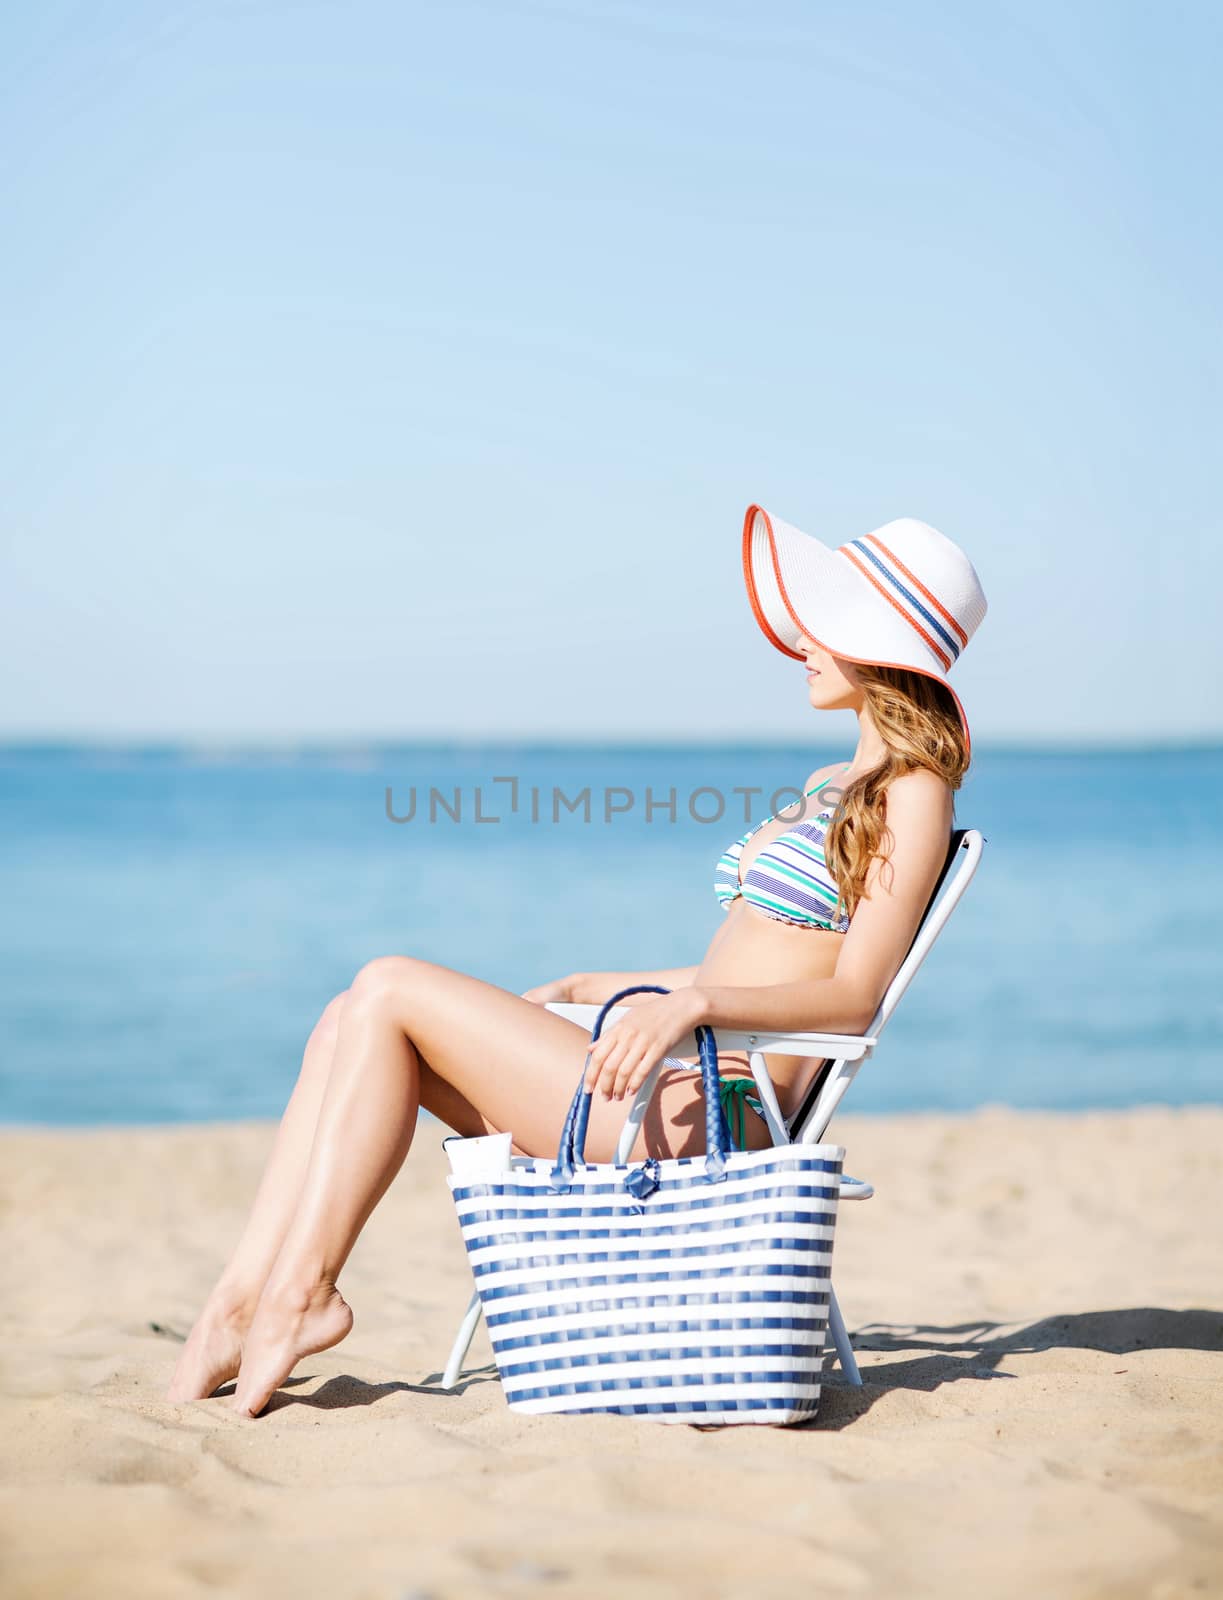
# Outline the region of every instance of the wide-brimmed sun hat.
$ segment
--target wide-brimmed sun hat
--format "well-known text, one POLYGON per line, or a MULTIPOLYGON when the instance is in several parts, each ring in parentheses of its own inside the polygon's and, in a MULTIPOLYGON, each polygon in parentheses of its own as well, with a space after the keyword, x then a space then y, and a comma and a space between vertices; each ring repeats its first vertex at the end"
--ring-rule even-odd
POLYGON ((913 518, 900 518, 834 549, 791 526, 754 504, 746 512, 743 537, 743 567, 753 611, 767 638, 784 654, 803 661, 797 642, 803 634, 834 655, 858 663, 899 667, 929 675, 946 685, 956 705, 969 749, 971 744, 966 711, 946 677, 987 613, 986 597, 972 563, 958 545, 927 523, 913 518))

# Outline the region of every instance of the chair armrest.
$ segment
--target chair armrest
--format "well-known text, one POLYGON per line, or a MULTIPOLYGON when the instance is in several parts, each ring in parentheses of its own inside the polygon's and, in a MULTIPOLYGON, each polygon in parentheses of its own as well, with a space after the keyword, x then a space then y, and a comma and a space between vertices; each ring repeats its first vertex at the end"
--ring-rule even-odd
MULTIPOLYGON (((871 1054, 877 1042, 876 1037, 829 1033, 794 1033, 786 1034, 715 1029, 714 1035, 719 1050, 726 1053, 755 1051, 804 1057, 825 1057, 838 1060, 863 1060, 871 1054)), ((592 1031, 601 1007, 596 1005, 553 1002, 547 1004, 547 1009, 592 1031)), ((677 1056, 697 1055, 698 1051, 695 1035, 691 1033, 672 1047, 670 1053, 677 1056)), ((618 1006, 608 1013, 607 1026, 612 1025, 631 1012, 632 1006, 618 1006)))

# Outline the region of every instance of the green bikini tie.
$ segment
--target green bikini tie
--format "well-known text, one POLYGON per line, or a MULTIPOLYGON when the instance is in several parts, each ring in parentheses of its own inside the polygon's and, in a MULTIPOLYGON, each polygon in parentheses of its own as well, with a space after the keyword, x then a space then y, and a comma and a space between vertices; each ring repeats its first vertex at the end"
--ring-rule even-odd
POLYGON ((730 1129, 735 1148, 742 1151, 747 1148, 745 1141, 744 1101, 763 1116, 763 1107, 756 1093, 755 1079, 747 1076, 722 1079, 720 1087, 720 1104, 730 1129))

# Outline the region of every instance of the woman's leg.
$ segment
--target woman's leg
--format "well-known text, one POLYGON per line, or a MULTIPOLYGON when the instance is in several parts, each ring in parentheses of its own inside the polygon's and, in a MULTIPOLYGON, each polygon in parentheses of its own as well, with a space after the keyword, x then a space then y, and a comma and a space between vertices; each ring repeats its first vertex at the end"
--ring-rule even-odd
MULTIPOLYGON (((256 1415, 302 1357, 340 1342, 351 1325, 351 1313, 336 1289, 337 1278, 362 1226, 403 1162, 421 1103, 455 1125, 442 1105, 448 1097, 477 1112, 480 1130, 512 1130, 517 1148, 534 1155, 554 1154, 564 1117, 578 1082, 589 1041, 584 1029, 511 992, 443 967, 410 958, 391 957, 372 962, 356 977, 340 1017, 338 1039, 300 1200, 246 1339, 234 1405, 241 1413, 256 1415)), ((698 1154, 704 1147, 700 1084, 688 1073, 664 1073, 633 1154, 698 1154)), ((586 1147, 591 1160, 611 1159, 629 1104, 593 1098, 586 1147)))
POLYGON ((166 1398, 178 1402, 206 1398, 238 1373, 243 1342, 263 1288, 287 1232, 303 1182, 337 1038, 340 1013, 348 991, 334 997, 319 1018, 307 1042, 298 1079, 284 1113, 247 1223, 236 1247, 195 1324, 175 1369, 166 1398))

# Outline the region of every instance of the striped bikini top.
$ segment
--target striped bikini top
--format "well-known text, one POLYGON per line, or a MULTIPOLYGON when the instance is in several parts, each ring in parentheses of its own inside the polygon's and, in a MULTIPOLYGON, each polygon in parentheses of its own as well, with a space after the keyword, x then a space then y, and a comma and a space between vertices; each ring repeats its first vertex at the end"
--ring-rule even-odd
MULTIPOLYGON (((778 813, 750 829, 722 855, 717 865, 714 890, 725 912, 738 897, 775 920, 795 926, 845 933, 851 921, 844 912, 835 915, 838 893, 825 861, 823 841, 836 806, 827 807, 812 818, 805 818, 758 853, 744 878, 740 879, 740 861, 744 845, 778 813)), ((814 796, 832 780, 831 776, 806 793, 814 796)))

